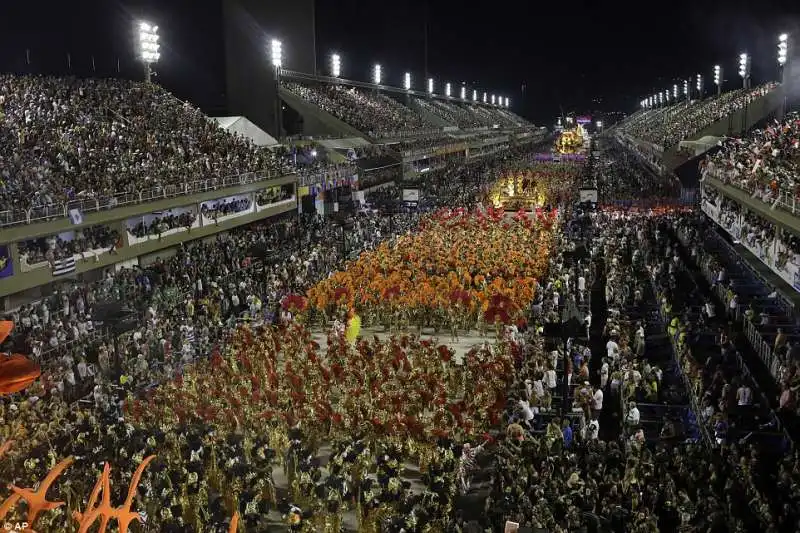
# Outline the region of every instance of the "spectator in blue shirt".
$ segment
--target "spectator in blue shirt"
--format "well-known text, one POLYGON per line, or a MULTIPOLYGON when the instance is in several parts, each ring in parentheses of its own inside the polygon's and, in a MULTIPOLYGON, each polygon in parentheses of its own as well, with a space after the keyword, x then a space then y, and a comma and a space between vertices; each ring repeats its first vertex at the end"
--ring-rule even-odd
POLYGON ((573 430, 570 423, 569 419, 565 419, 562 426, 562 430, 564 442, 565 449, 570 449, 573 439, 573 430))

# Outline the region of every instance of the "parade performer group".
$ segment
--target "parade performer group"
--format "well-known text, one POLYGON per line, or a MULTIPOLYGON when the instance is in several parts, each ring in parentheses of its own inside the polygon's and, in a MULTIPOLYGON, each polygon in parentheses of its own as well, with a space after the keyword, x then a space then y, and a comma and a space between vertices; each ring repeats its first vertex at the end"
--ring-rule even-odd
MULTIPOLYGON (((7 421, 2 435, 16 439, 14 445, 0 443, 0 474, 7 473, 2 460, 25 461, 25 477, 11 479, 14 491, 0 493, 0 520, 24 520, 37 531, 87 531, 92 523, 118 521, 120 532, 135 520, 159 531, 266 530, 269 512, 278 509, 290 531, 340 532, 344 512, 355 512, 360 532, 378 532, 387 518, 396 517, 407 531, 449 531, 455 495, 467 487, 475 453, 466 444, 484 445, 502 420, 515 367, 522 359, 521 347, 506 327, 524 326, 525 312, 547 270, 556 232, 556 211, 508 214, 486 207, 470 213, 462 209, 438 211, 423 222, 419 231, 368 252, 303 295, 288 296, 282 306, 293 319, 279 326, 246 326, 233 331, 208 359, 186 367, 180 376, 141 395, 129 394, 124 404, 124 419, 102 417, 63 405, 51 413, 52 423, 42 423, 35 404, 20 413, 0 413, 7 421), (414 327, 442 329, 453 336, 477 326, 491 339, 459 356, 448 345, 409 333, 414 327), (406 470, 411 465, 422 474, 422 494, 411 492, 406 470), (111 486, 129 486, 129 496, 121 507, 115 507, 111 486), (387 339, 365 335, 363 327, 382 326, 393 331, 387 339), (279 467, 288 478, 288 490, 279 489, 272 472, 279 467), (325 346, 313 340, 311 329, 325 324, 325 346), (53 424, 71 427, 69 440, 62 439, 53 424)), ((547 178, 543 194, 561 194, 567 185, 547 178)), ((35 375, 34 369, 14 377, 15 382, 35 375)))

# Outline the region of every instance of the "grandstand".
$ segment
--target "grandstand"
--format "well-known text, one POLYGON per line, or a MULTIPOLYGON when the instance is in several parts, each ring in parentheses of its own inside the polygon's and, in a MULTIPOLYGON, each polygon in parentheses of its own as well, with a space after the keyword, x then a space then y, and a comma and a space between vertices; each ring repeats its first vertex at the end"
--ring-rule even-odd
POLYGON ((652 167, 661 172, 671 172, 706 149, 693 141, 707 137, 716 138, 745 132, 775 112, 782 105, 783 91, 777 83, 768 83, 753 89, 738 89, 700 100, 682 101, 650 108, 641 109, 611 129, 619 140, 638 153, 652 167))

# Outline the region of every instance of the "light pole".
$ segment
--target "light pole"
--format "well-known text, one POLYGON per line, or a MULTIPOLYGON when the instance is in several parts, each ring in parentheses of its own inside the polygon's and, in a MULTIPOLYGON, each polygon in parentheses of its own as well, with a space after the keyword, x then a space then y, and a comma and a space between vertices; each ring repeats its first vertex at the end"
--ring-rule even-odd
POLYGON ((704 80, 702 75, 701 74, 697 74, 696 79, 696 86, 698 93, 698 99, 702 99, 704 95, 704 80))
POLYGON ((683 84, 683 93, 687 101, 692 99, 691 98, 691 97, 689 89, 689 81, 684 79, 683 84))
POLYGON ((272 39, 270 42, 270 49, 271 61, 275 75, 275 103, 276 107, 275 112, 275 133, 278 139, 282 139, 282 102, 280 96, 280 85, 282 62, 282 44, 280 40, 272 39))
POLYGON ((332 76, 336 78, 340 77, 341 73, 341 58, 339 54, 335 53, 331 55, 331 70, 332 76))
POLYGON ((482 99, 484 104, 488 103, 487 102, 487 93, 485 92, 483 92, 483 97, 482 99))
POLYGON ((448 98, 452 97, 451 96, 451 83, 447 82, 445 86, 445 96, 448 98))
POLYGON ((158 27, 145 22, 139 22, 139 44, 141 57, 145 67, 145 81, 150 83, 153 73, 152 68, 152 64, 156 63, 160 58, 160 49, 158 27))
POLYGON ((473 89, 472 96, 472 100, 473 102, 477 102, 478 100, 478 91, 473 89))
POLYGON ((462 85, 460 92, 460 99, 463 101, 467 100, 466 99, 466 86, 464 85, 462 85))
POLYGON ((373 74, 373 81, 376 86, 377 86, 381 85, 382 77, 382 69, 380 64, 376 64, 374 67, 373 74))
POLYGON ((508 108, 510 107, 510 101, 509 97, 505 97, 505 107, 508 108))
POLYGON ((411 74, 410 72, 406 72, 404 76, 404 86, 405 90, 410 91, 412 86, 411 78, 411 74))
POLYGON ((739 74, 743 81, 743 89, 750 89, 751 62, 750 56, 746 53, 742 53, 739 57, 739 74))
POLYGON ((674 83, 673 88, 673 99, 676 103, 677 102, 679 95, 678 89, 678 85, 674 83))
POLYGON ((781 87, 783 97, 780 110, 780 118, 783 117, 786 111, 788 95, 790 90, 791 78, 790 73, 789 56, 790 40, 788 34, 784 33, 778 37, 778 63, 780 71, 781 87))
POLYGON ((720 96, 722 91, 723 73, 721 65, 714 65, 714 82, 717 88, 717 96, 720 96))
POLYGON ((434 93, 434 79, 432 78, 428 78, 428 93, 429 95, 433 95, 434 93))

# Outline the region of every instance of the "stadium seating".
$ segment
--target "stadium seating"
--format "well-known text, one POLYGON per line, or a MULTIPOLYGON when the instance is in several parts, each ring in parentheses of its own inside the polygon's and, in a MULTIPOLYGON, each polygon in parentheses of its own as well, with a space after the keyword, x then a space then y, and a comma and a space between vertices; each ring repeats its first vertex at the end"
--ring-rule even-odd
MULTIPOLYGON (((158 85, 114 79, 86 79, 0 75, 0 114, 3 126, 0 130, 0 192, 0 210, 15 210, 2 216, 4 225, 24 218, 25 211, 35 207, 47 214, 46 206, 87 199, 109 206, 130 201, 123 195, 135 195, 154 190, 163 196, 168 189, 174 194, 186 189, 188 183, 255 172, 275 176, 287 173, 288 169, 270 151, 258 147, 241 137, 227 133, 190 104, 181 102, 158 85)), ((54 211, 63 216, 63 207, 54 211)))
POLYGON ((750 90, 741 89, 725 93, 719 96, 691 102, 682 102, 639 112, 619 126, 619 131, 639 140, 646 141, 665 148, 673 146, 698 133, 710 125, 742 108, 750 102, 770 92, 777 86, 773 82, 750 90))
POLYGON ((706 175, 722 180, 726 183, 744 190, 767 203, 792 211, 796 203, 799 164, 796 157, 800 152, 800 115, 792 113, 780 121, 772 121, 767 127, 753 131, 744 139, 728 139, 723 142, 722 149, 706 158, 704 171, 706 175))
POLYGON ((409 132, 422 133, 436 129, 435 125, 428 122, 419 114, 386 95, 362 89, 340 85, 299 83, 288 81, 282 81, 283 88, 310 102, 368 135, 380 138, 400 136, 409 132))

